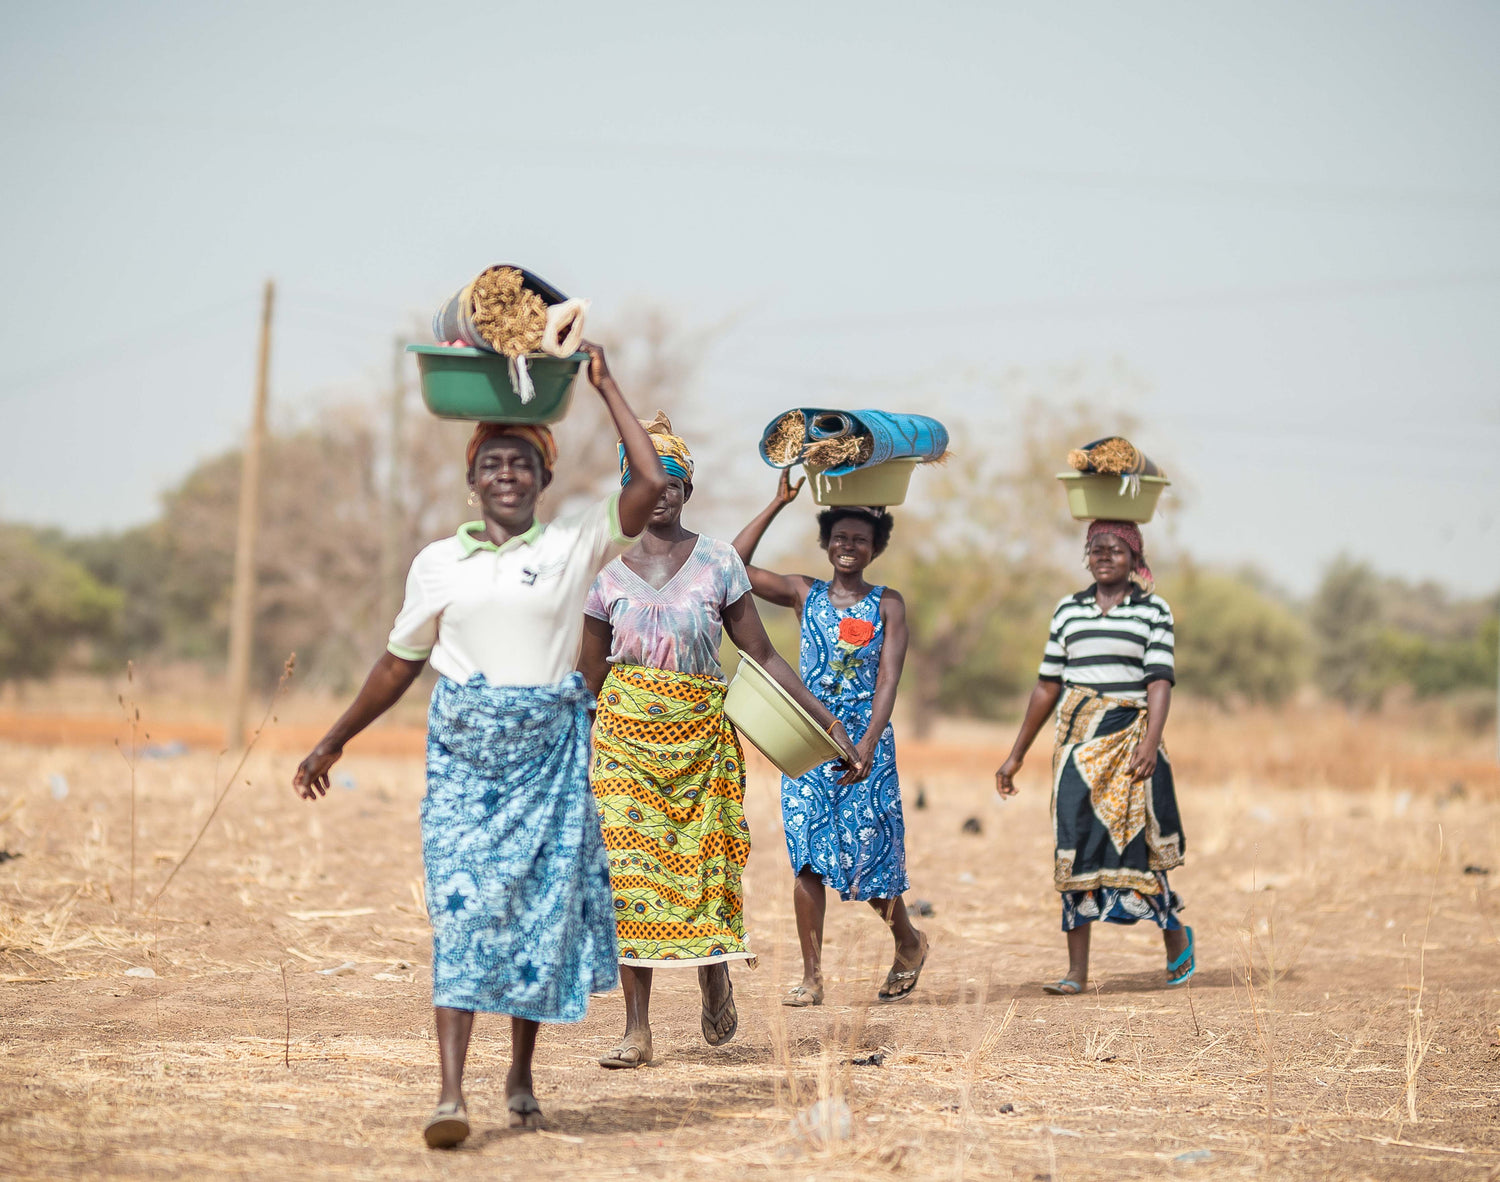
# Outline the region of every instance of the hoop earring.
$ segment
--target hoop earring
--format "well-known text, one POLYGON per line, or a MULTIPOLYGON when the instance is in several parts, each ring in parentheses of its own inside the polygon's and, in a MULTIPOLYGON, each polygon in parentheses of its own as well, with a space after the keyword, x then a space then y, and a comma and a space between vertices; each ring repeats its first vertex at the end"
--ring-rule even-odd
POLYGON ((473 489, 470 489, 467 495, 467 504, 470 506, 476 506, 480 503, 476 493, 473 489))

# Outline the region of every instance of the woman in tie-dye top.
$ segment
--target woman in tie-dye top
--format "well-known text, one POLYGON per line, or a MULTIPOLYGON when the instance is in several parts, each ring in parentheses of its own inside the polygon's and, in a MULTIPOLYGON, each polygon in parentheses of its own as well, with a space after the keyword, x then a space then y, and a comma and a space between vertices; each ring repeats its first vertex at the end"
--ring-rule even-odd
MULTIPOLYGON (((855 754, 846 734, 771 646, 755 608, 745 568, 731 545, 683 529, 679 518, 692 492, 692 458, 661 414, 647 429, 670 479, 638 543, 599 574, 587 599, 580 669, 599 697, 591 777, 609 861, 626 1008, 626 1028, 619 1045, 599 1061, 606 1068, 636 1068, 652 1060, 649 1002, 654 967, 696 967, 702 996, 701 1032, 711 1047, 730 1041, 738 1027, 727 962, 750 957, 743 926, 741 879, 751 840, 743 813, 744 759, 735 731, 723 712, 724 683, 718 655, 723 629, 826 726, 851 760, 855 754)), ((629 481, 629 464, 622 464, 622 481, 629 481)))

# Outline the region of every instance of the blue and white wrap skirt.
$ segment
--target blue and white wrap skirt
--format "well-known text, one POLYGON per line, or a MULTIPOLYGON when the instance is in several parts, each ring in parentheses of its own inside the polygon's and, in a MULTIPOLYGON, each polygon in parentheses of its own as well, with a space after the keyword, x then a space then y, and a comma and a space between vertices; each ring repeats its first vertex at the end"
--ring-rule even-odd
POLYGON ((427 901, 433 932, 433 1005, 464 1010, 501 1013, 542 1022, 576 1022, 585 1016, 589 993, 611 990, 618 982, 616 930, 606 855, 589 778, 591 695, 577 672, 553 686, 494 687, 477 673, 464 685, 442 677, 431 697, 427 746, 427 792, 420 808, 427 901))

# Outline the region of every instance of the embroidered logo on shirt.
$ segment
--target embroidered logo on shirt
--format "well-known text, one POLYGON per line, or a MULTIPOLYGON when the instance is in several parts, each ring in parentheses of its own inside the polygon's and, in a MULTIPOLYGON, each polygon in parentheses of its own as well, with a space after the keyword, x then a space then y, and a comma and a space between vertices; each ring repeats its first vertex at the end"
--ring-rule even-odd
POLYGON ((563 572, 566 564, 564 559, 545 564, 523 567, 521 571, 521 583, 525 586, 533 586, 539 581, 559 577, 563 572))

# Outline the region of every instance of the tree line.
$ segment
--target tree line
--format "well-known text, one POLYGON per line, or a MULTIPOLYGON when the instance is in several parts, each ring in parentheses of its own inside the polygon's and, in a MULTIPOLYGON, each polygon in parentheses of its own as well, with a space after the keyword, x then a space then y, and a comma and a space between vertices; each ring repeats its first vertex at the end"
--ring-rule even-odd
MULTIPOLYGON (((916 477, 913 500, 900 509, 891 546, 871 573, 905 594, 913 640, 901 694, 919 732, 940 714, 992 717, 1010 714, 1033 682, 1051 612, 1060 596, 1085 585, 1080 524, 1069 519, 1053 477, 1069 446, 1134 424, 1102 421, 1094 402, 1033 399, 1001 442, 964 446, 983 435, 954 422, 955 453, 945 465, 916 477)), ((388 630, 405 568, 419 548, 467 519, 461 458, 466 426, 409 413, 393 441, 388 417, 363 404, 328 408, 303 423, 274 430, 268 440, 256 628, 257 678, 273 685, 288 651, 298 652, 299 680, 346 692, 362 677, 388 630)), ((1347 556, 1330 561, 1310 598, 1289 596, 1252 568, 1213 569, 1180 552, 1152 555, 1160 589, 1176 614, 1179 691, 1219 703, 1282 703, 1307 685, 1352 708, 1375 708, 1393 689, 1428 698, 1495 687, 1500 596, 1458 598, 1436 584, 1383 576, 1347 556)), ((126 661, 194 662, 221 669, 226 646, 241 457, 233 450, 202 462, 164 496, 156 520, 130 529, 80 537, 60 530, 0 524, 0 682, 43 678, 62 668, 120 669, 126 661)), ((713 409, 693 404, 689 383, 703 343, 674 335, 668 322, 647 316, 623 352, 640 407, 684 406, 679 423, 710 422, 713 409)), ((579 398, 559 429, 565 464, 543 507, 551 513, 611 487, 614 457, 597 440, 607 429, 593 399, 579 398)), ((769 487, 759 466, 731 493, 720 478, 713 491, 753 505, 769 487)), ((795 659, 795 623, 766 613, 774 639, 795 659)), ((804 544, 782 559, 812 573, 823 560, 804 544)))

